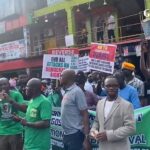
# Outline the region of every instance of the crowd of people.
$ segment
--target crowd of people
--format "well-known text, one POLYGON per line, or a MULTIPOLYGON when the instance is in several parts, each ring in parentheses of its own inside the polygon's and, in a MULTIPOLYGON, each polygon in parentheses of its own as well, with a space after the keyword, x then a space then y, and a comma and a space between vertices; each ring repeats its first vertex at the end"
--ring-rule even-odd
POLYGON ((146 84, 141 80, 138 77, 135 73, 135 65, 128 62, 123 62, 120 70, 115 70, 113 75, 109 75, 105 73, 93 71, 86 73, 79 71, 76 74, 74 70, 67 69, 63 71, 59 80, 51 80, 34 78, 30 78, 25 74, 19 75, 17 79, 15 78, 8 79, 4 77, 0 78, 0 150, 49 150, 51 146, 50 143, 50 123, 53 107, 61 107, 61 120, 64 133, 63 141, 65 150, 91 150, 92 148, 90 143, 90 139, 94 139, 98 141, 101 150, 120 150, 120 147, 125 150, 130 150, 130 145, 128 140, 128 136, 133 135, 135 131, 134 109, 144 106, 143 102, 147 97, 147 104, 149 104, 148 98, 150 85, 149 82, 149 67, 148 69, 149 55, 148 44, 145 42, 142 46, 141 62, 140 66, 146 80, 146 84), (96 117, 91 130, 90 127, 88 109, 95 110, 96 112, 96 117), (147 54, 147 58, 145 61, 145 54, 147 54))

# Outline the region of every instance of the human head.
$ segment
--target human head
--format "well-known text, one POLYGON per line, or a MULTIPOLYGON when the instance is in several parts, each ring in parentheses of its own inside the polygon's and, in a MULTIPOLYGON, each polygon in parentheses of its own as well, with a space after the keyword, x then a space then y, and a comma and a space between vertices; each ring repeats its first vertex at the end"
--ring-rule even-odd
POLYGON ((11 78, 9 81, 10 87, 15 88, 16 86, 16 80, 11 78))
POLYGON ((75 81, 75 71, 70 69, 68 69, 64 70, 61 74, 60 80, 60 84, 65 87, 69 85, 69 84, 73 84, 75 81))
POLYGON ((42 79, 41 84, 46 87, 48 82, 46 81, 48 80, 43 80, 42 79))
POLYGON ((85 72, 79 71, 76 75, 76 84, 83 90, 84 90, 84 86, 86 81, 86 77, 84 73, 85 72))
POLYGON ((7 94, 9 92, 10 88, 9 80, 7 78, 3 77, 4 78, 0 78, 0 91, 5 91, 7 94))
POLYGON ((97 82, 99 80, 100 76, 99 72, 97 71, 96 71, 92 73, 92 77, 93 81, 97 82))
POLYGON ((92 74, 89 74, 87 78, 90 84, 91 83, 93 82, 93 78, 92 74))
POLYGON ((119 85, 121 89, 125 87, 125 77, 123 72, 121 71, 119 71, 114 74, 114 75, 118 81, 119 85))
POLYGON ((109 10, 107 13, 108 18, 111 14, 111 12, 109 10))
POLYGON ((27 96, 30 96, 28 97, 33 98, 41 94, 41 87, 42 83, 41 85, 41 80, 37 78, 33 78, 29 80, 26 86, 26 92, 27 96))
POLYGON ((18 85, 26 85, 29 79, 28 75, 26 74, 20 74, 18 77, 18 85))
POLYGON ((134 65, 131 63, 127 62, 123 62, 122 65, 122 70, 124 74, 125 78, 132 77, 132 75, 135 69, 135 65, 134 65))
POLYGON ((106 78, 104 82, 104 86, 109 97, 116 98, 118 95, 119 84, 117 79, 115 79, 117 78, 113 76, 110 76, 106 77, 106 78))

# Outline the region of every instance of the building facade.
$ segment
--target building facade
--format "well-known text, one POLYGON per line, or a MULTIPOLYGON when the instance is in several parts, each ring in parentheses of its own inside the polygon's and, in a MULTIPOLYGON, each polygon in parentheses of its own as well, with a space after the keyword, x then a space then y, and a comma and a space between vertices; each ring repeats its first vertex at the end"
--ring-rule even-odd
POLYGON ((141 25, 141 21, 144 19, 143 12, 146 9, 150 9, 150 1, 148 0, 101 0, 37 0, 35 3, 35 0, 11 0, 9 4, 6 1, 2 0, 0 6, 2 7, 0 15, 0 70, 2 75, 7 75, 16 74, 24 72, 28 73, 32 72, 39 73, 42 67, 42 55, 48 52, 48 50, 55 48, 68 47, 68 42, 67 37, 72 38, 73 43, 69 46, 73 47, 77 47, 80 49, 80 53, 84 55, 90 51, 90 42, 100 42, 109 43, 108 34, 108 27, 107 23, 109 15, 113 15, 115 19, 115 25, 114 29, 115 33, 115 38, 111 42, 118 45, 118 54, 122 53, 126 57, 131 59, 136 62, 139 58, 138 52, 141 39, 143 32, 141 25), (99 29, 103 32, 103 41, 99 40, 97 36, 99 29), (7 10, 11 10, 8 12, 7 10))

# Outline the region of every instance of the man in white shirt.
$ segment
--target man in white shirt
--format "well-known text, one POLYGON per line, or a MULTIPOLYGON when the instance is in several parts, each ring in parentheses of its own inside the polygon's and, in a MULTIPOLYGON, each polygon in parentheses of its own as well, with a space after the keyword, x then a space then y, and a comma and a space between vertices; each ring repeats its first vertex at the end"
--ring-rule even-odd
POLYGON ((90 74, 89 73, 88 78, 85 84, 84 88, 85 90, 90 92, 93 93, 94 92, 92 84, 93 86, 92 82, 93 84, 93 81, 92 74, 90 74))
POLYGON ((109 16, 107 21, 107 25, 108 35, 109 43, 111 43, 111 39, 113 38, 113 42, 115 42, 115 33, 116 23, 115 18, 112 14, 108 13, 109 16))
POLYGON ((99 142, 99 150, 130 150, 130 144, 128 138, 130 135, 134 134, 135 130, 134 110, 133 109, 132 104, 125 100, 119 97, 118 96, 119 84, 116 78, 112 76, 110 76, 106 78, 104 83, 106 91, 107 91, 107 97, 98 102, 96 112, 96 117, 91 130, 90 135, 99 142))

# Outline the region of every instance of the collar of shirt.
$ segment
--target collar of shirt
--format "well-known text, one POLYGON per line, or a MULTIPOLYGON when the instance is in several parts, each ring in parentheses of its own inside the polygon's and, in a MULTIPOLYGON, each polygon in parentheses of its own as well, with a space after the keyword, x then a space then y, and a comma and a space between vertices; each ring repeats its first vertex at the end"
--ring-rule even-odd
POLYGON ((131 83, 135 82, 135 77, 127 83, 128 84, 133 84, 131 83))
POLYGON ((65 88, 65 92, 72 90, 76 85, 75 83, 66 89, 65 88))

